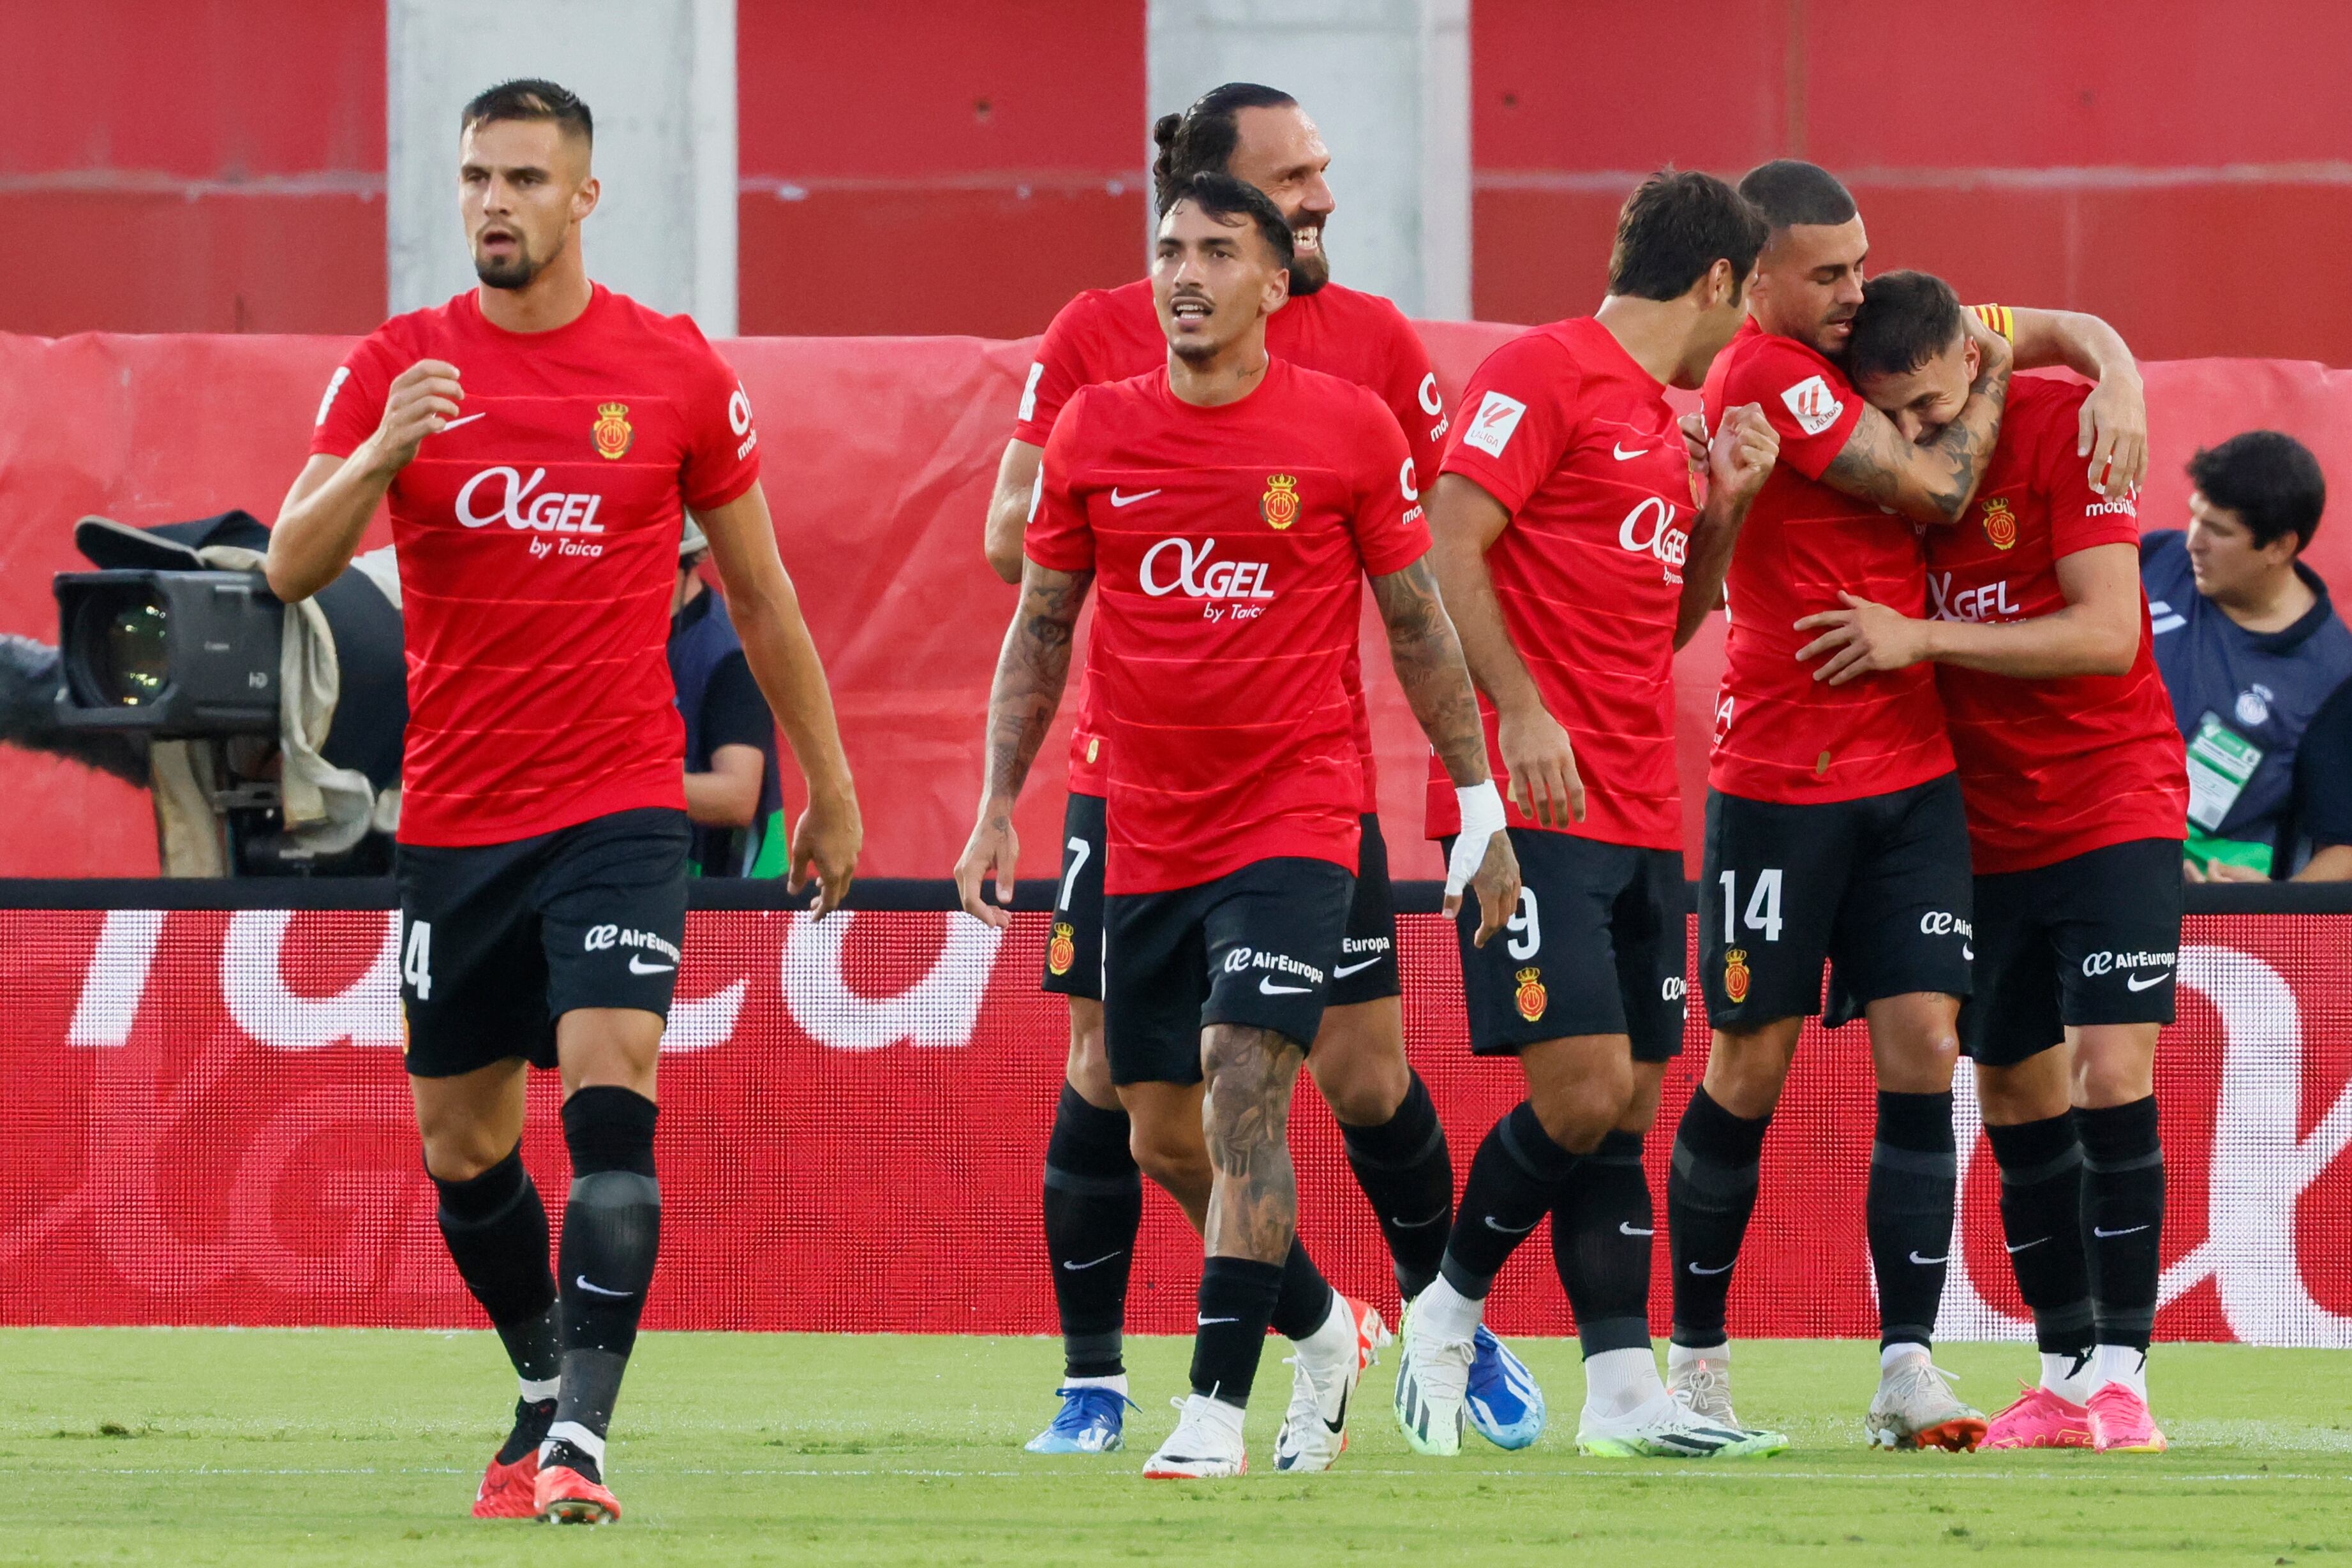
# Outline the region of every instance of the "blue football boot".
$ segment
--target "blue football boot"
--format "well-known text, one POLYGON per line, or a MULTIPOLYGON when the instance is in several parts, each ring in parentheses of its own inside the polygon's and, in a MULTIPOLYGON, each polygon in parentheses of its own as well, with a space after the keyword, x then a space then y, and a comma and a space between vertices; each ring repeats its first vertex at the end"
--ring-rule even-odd
POLYGON ((1545 1428, 1547 1413, 1544 1396, 1528 1366, 1482 1323, 1475 1330, 1473 1358, 1468 1375, 1465 1407, 1469 1424, 1490 1443, 1507 1450, 1524 1449, 1537 1441, 1545 1428))
POLYGON ((1098 1453, 1123 1448, 1123 1418, 1126 1408, 1134 1407, 1132 1401, 1114 1388, 1097 1385, 1065 1387, 1055 1390, 1065 1402, 1050 1426, 1024 1446, 1027 1452, 1045 1454, 1098 1453))

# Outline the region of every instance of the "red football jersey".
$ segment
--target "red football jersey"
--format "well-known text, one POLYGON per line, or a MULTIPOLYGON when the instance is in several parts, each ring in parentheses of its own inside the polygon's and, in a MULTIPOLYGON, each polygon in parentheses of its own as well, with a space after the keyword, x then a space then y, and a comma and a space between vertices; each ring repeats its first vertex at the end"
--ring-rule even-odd
MULTIPOLYGON (((1981 875, 2028 870, 2129 840, 2184 838, 2188 794, 2182 740, 2155 659, 2144 591, 2139 649, 2130 673, 2025 681, 1949 665, 1936 665, 1969 818, 1974 870, 1981 875)), ((2078 417, 2088 386, 2033 377, 2013 380, 1999 442, 1966 519, 1927 534, 1928 591, 1934 615, 1950 621, 2009 622, 2052 614, 2065 607, 2055 562, 2078 551, 2110 543, 2137 546, 2139 532, 2132 499, 2107 500, 2091 489, 2077 445, 2078 417)))
MULTIPOLYGON (((1313 294, 1293 298, 1267 323, 1267 350, 1272 356, 1370 388, 1381 397, 1404 434, 1422 484, 1434 476, 1446 423, 1444 406, 1425 350, 1407 319, 1391 301, 1330 283, 1313 294)), ((1090 290, 1077 296, 1057 314, 1043 338, 1024 387, 1013 437, 1043 447, 1071 394, 1083 386, 1135 376, 1166 366, 1168 347, 1147 278, 1110 290, 1090 290)), ((1092 643, 1080 689, 1067 786, 1076 794, 1103 793, 1099 727, 1094 697, 1092 643)), ((1362 695, 1360 655, 1352 648, 1344 671, 1364 773, 1363 811, 1376 810, 1376 783, 1369 713, 1362 695)))
MULTIPOLYGON (((1680 805, 1675 767, 1673 644, 1693 501, 1685 445, 1664 386, 1633 360, 1607 328, 1588 316, 1535 329, 1491 353, 1465 387, 1465 419, 1444 461, 1444 471, 1469 477, 1513 515, 1486 558, 1507 627, 1549 710, 1570 733, 1586 790, 1587 820, 1564 830, 1579 837, 1658 850, 1681 846, 1680 805)), ((1432 839, 1459 831, 1459 808, 1449 777, 1433 756, 1425 829, 1432 839)), ((1496 713, 1481 693, 1490 759, 1513 826, 1538 826, 1507 800, 1508 783, 1496 743, 1496 713)))
POLYGON ((1258 389, 1238 402, 1202 409, 1175 398, 1164 370, 1078 391, 1049 436, 1026 551, 1041 567, 1097 573, 1095 689, 1104 735, 1108 829, 1104 886, 1114 894, 1197 886, 1264 858, 1308 856, 1356 869, 1362 779, 1342 669, 1356 643, 1362 579, 1410 566, 1430 545, 1404 439, 1378 398, 1361 386, 1274 360, 1258 389))
POLYGON ((378 427, 391 381, 421 359, 442 359, 457 368, 465 392, 460 419, 425 440, 388 492, 402 587, 409 703, 399 839, 411 844, 449 846, 509 842, 633 807, 683 807, 684 735, 665 654, 684 507, 710 508, 738 498, 758 479, 757 434, 737 378, 687 317, 664 317, 600 286, 579 319, 553 331, 516 335, 485 320, 474 292, 390 320, 354 349, 328 385, 310 451, 345 458, 378 427))
POLYGON ((1702 396, 1710 430, 1727 408, 1759 403, 1780 436, 1778 463, 1750 508, 1735 548, 1727 584, 1729 625, 1726 667, 1717 704, 1709 785, 1726 794, 1780 803, 1831 802, 1901 790, 1952 771, 1953 761, 1931 667, 1869 674, 1836 687, 1812 678, 1822 661, 1800 663, 1795 653, 1820 633, 1795 632, 1793 623, 1811 613, 1842 609, 1841 590, 1918 617, 1927 614, 1922 529, 1873 504, 1846 497, 1818 480, 1850 438, 1865 404, 1835 364, 1803 343, 1761 330, 1751 318, 1713 363, 1702 396))

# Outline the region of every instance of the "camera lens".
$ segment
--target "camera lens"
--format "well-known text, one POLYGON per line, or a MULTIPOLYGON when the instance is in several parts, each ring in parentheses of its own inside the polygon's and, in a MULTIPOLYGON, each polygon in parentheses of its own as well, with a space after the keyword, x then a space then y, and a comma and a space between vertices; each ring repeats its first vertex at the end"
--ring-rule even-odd
POLYGON ((85 703, 96 706, 137 707, 151 704, 161 697, 168 677, 168 612, 160 601, 142 592, 98 594, 84 601, 74 618, 73 647, 68 649, 68 674, 85 703))

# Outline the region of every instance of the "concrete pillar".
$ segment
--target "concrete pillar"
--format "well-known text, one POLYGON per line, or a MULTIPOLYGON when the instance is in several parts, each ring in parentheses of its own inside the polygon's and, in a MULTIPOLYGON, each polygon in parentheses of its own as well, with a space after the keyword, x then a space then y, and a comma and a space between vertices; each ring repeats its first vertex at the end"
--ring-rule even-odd
POLYGON ((734 0, 388 0, 388 303, 394 313, 438 303, 475 283, 459 224, 456 172, 459 112, 464 103, 488 86, 520 76, 551 78, 582 96, 595 117, 595 170, 602 185, 600 206, 581 230, 590 276, 660 310, 691 313, 709 337, 733 336, 737 324, 737 91, 734 0))
POLYGON ((1180 110, 1208 89, 1226 80, 1253 80, 1292 93, 1320 127, 1335 158, 1330 175, 1339 207, 1327 239, 1335 280, 1391 298, 1411 316, 1466 319, 1470 302, 1469 0, 1148 0, 1150 116, 1180 110))

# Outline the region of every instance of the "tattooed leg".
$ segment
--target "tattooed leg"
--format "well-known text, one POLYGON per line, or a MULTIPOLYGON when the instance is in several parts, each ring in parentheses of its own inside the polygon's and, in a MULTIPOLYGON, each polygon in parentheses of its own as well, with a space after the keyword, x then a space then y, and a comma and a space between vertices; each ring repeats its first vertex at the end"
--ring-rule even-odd
POLYGON ((1297 1186, 1287 1136, 1287 1121, 1295 1079, 1305 1056, 1301 1047, 1272 1030, 1221 1023, 1203 1029, 1202 1048, 1206 1089, 1203 1103, 1203 1126, 1214 1175, 1204 1238, 1207 1254, 1280 1264, 1288 1251, 1297 1226, 1297 1186))

